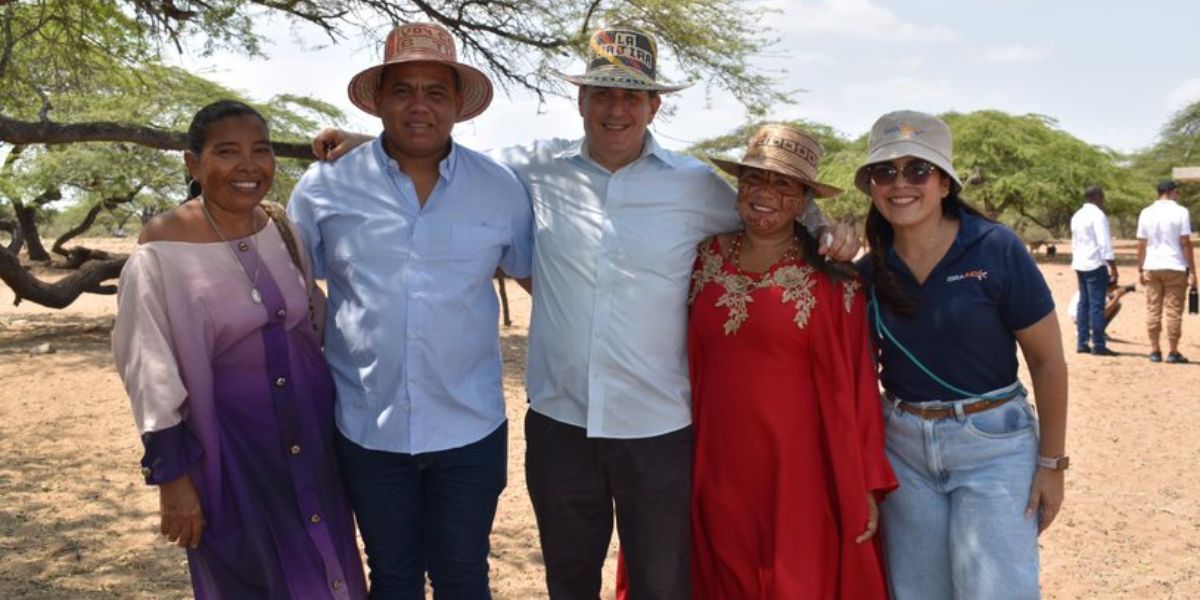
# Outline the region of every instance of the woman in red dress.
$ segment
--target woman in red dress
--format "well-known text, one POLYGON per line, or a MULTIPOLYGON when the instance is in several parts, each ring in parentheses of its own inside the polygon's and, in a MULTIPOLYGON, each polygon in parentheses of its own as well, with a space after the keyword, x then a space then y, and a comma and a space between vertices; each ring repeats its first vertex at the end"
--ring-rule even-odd
POLYGON ((689 330, 689 353, 696 441, 692 499, 693 597, 709 599, 886 599, 886 586, 874 537, 879 499, 897 485, 885 455, 877 378, 867 331, 864 295, 856 275, 843 265, 823 261, 816 254, 816 240, 796 221, 812 198, 834 196, 842 191, 814 180, 822 151, 816 141, 795 128, 769 124, 751 137, 745 158, 739 162, 714 160, 718 167, 738 177, 737 209, 745 229, 706 240, 701 246, 693 276, 689 330))

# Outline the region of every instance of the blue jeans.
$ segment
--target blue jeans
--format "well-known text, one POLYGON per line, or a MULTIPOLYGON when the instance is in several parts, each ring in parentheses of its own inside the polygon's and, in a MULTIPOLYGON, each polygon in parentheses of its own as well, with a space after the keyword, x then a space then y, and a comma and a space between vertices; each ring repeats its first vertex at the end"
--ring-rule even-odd
POLYGON ((507 483, 507 422, 480 441, 460 448, 414 455, 371 450, 358 446, 339 433, 337 441, 339 459, 366 550, 370 572, 370 596, 373 600, 390 599, 410 600, 424 598, 426 570, 436 599, 489 600, 488 573, 489 537, 500 493, 507 483))
POLYGON ((1090 334, 1093 349, 1105 349, 1106 344, 1104 308, 1107 300, 1107 291, 1109 280, 1109 275, 1107 267, 1101 267, 1091 271, 1076 271, 1080 293, 1076 319, 1077 331, 1077 348, 1087 348, 1090 334))
MULTIPOLYGON (((899 410, 885 399, 886 451, 900 484, 880 505, 881 529, 892 600, 1023 600, 1040 598, 1036 518, 1024 518, 1035 469, 1038 446, 1036 418, 1025 397, 1021 395, 1000 406, 978 413, 931 421, 899 410)), ((978 400, 927 403, 929 407, 965 405, 978 400)))

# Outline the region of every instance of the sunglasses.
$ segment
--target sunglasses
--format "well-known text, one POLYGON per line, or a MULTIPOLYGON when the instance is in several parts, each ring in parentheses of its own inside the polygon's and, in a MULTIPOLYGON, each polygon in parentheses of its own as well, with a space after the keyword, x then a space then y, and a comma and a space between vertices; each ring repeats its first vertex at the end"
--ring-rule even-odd
POLYGON ((909 183, 915 185, 922 185, 926 183, 931 175, 938 168, 927 161, 916 160, 908 163, 902 168, 897 168, 893 163, 883 163, 872 165, 866 170, 871 184, 877 186, 889 185, 895 182, 900 174, 909 183))

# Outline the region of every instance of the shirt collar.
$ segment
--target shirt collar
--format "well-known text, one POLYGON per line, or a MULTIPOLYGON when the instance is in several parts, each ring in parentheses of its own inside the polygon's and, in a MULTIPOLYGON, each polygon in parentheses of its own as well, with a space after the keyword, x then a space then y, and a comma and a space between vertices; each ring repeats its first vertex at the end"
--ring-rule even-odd
MULTIPOLYGON (((965 252, 977 241, 983 237, 995 227, 994 223, 963 211, 959 216, 959 228, 954 241, 943 258, 939 262, 930 276, 942 265, 958 259, 965 252)), ((908 273, 897 253, 894 246, 888 249, 887 258, 894 268, 899 267, 905 268, 903 272, 908 273)))
MULTIPOLYGON (((676 154, 661 147, 653 135, 648 130, 645 136, 642 152, 634 162, 648 156, 653 156, 671 168, 677 168, 681 166, 679 158, 676 154)), ((586 151, 586 136, 569 145, 554 156, 559 159, 567 159, 579 157, 591 160, 586 151)))
MULTIPOLYGON (((439 162, 439 174, 441 178, 448 181, 452 179, 459 161, 459 146, 451 137, 450 144, 450 150, 446 157, 439 162)), ((381 133, 373 142, 373 150, 377 159, 386 169, 396 173, 403 174, 398 165, 387 153, 384 147, 383 140, 384 134, 381 133)))

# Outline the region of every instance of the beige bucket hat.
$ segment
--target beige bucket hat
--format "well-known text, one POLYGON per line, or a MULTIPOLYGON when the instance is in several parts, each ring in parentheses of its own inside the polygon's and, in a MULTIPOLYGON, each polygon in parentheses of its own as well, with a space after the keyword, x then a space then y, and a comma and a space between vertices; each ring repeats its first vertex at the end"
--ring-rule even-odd
POLYGON ((885 114, 876 121, 870 133, 867 158, 856 172, 855 185, 864 193, 870 195, 869 166, 907 156, 918 158, 928 161, 950 176, 954 193, 960 192, 964 188, 954 169, 952 161, 953 146, 951 133, 947 124, 936 116, 915 111, 903 110, 885 114))

